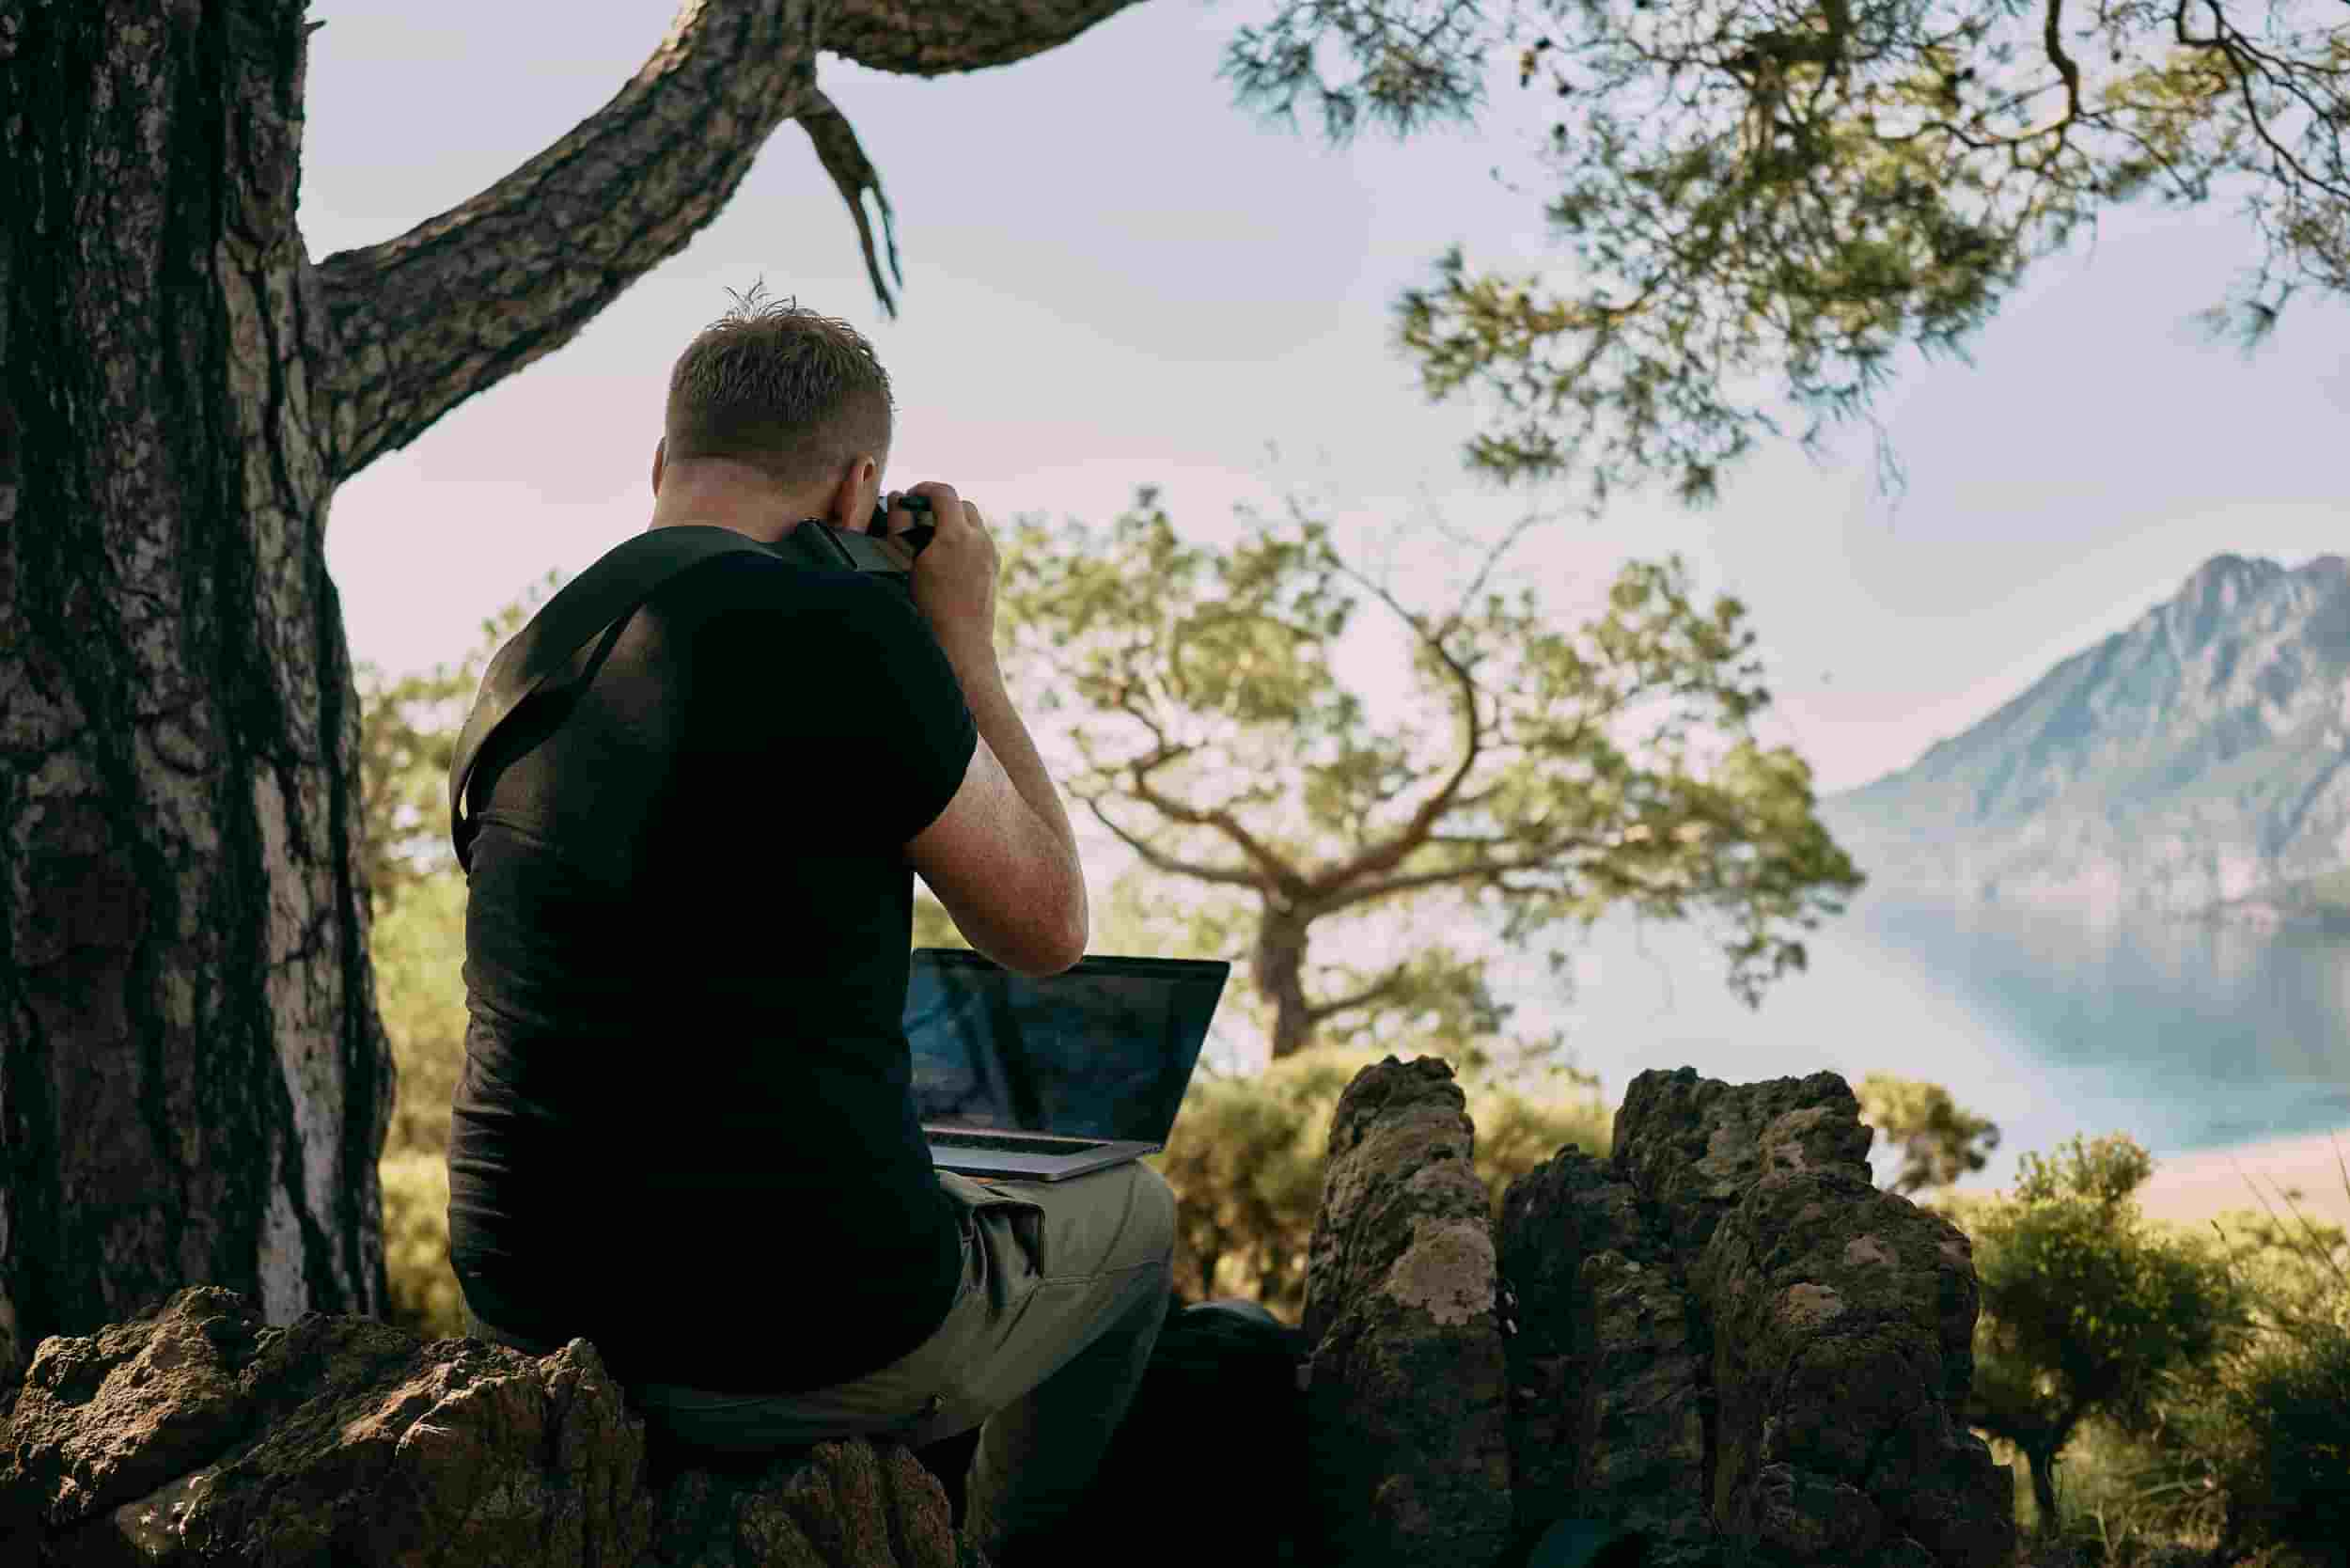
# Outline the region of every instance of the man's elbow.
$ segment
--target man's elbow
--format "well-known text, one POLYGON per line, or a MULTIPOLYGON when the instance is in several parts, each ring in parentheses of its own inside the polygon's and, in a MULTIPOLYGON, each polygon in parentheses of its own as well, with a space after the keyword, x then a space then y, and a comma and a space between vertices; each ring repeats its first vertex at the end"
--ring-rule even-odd
POLYGON ((1084 956, 1089 937, 1089 912, 1083 885, 1081 880, 1057 933, 1058 941, 1042 955, 1045 963, 1031 978, 1042 978, 1061 973, 1074 966, 1084 956))

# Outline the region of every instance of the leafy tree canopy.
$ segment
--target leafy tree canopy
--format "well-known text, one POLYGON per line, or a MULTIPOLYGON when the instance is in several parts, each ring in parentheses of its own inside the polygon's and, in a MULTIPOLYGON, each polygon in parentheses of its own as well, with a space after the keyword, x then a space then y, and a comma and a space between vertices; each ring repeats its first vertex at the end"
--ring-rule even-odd
MULTIPOLYGON (((1559 181, 1545 212, 1577 275, 1561 292, 1466 270, 1457 245, 1439 260, 1435 287, 1403 292, 1395 327, 1434 400, 1473 383, 1498 397, 1506 416, 1468 445, 1467 463, 1505 481, 1573 471, 1595 510, 1616 487, 1661 476, 1687 502, 1711 500, 1724 469, 1793 414, 1810 447, 1830 421, 1866 414, 1900 347, 1960 353, 2026 272, 2108 206, 2142 198, 2185 208, 2234 193, 2262 253, 2241 287, 2202 319, 2258 342, 2296 290, 2350 289, 2350 34, 2339 7, 2295 0, 2257 7, 2230 0, 1512 0, 1496 26, 1469 0, 1288 0, 1271 24, 1237 33, 1224 64, 1242 102, 1292 122, 1299 99, 1319 103, 1328 138, 1342 144, 1365 117, 1404 134, 1426 118, 1470 118, 1492 52, 1516 48, 1520 88, 1554 94, 1557 115, 1542 154, 1559 181), (1326 82, 1317 60, 1352 57, 1354 77, 1326 82)), ((1880 465, 1898 483, 1898 465, 1878 431, 1880 465)))
POLYGON ((1528 587, 1509 597, 1484 585, 1519 529, 1494 548, 1459 604, 1446 613, 1411 609, 1340 558, 1323 522, 1258 530, 1230 551, 1184 543, 1147 485, 1107 536, 1021 520, 1005 531, 999 636, 1008 678, 1042 710, 1076 709, 1069 735, 1084 764, 1059 783, 1154 873, 1189 882, 1219 902, 1195 917, 1252 951, 1252 981, 1274 1010, 1277 1058, 1314 1041, 1354 1041, 1386 1019, 1469 1038, 1496 1030, 1508 1012, 1485 989, 1482 965, 1429 938, 1397 964, 1304 965, 1308 927, 1439 894, 1499 913, 1506 943, 1626 903, 1666 919, 1706 908, 1731 917, 1730 986, 1751 1006, 1768 980, 1806 962, 1798 936, 1862 879, 1814 816, 1809 767, 1792 750, 1759 746, 1748 722, 1769 700, 1737 601, 1695 604, 1682 563, 1626 565, 1609 588, 1606 614, 1572 632, 1551 624, 1528 587), (1443 718, 1439 732, 1376 725, 1330 656, 1360 601, 1349 585, 1369 588, 1413 635, 1413 683, 1443 718))

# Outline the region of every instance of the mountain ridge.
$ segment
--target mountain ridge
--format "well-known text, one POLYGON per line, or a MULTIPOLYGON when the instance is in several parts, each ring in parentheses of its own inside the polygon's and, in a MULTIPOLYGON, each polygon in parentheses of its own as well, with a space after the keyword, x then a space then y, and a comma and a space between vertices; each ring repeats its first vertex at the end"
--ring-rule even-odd
POLYGON ((2296 923, 2309 900, 2264 904, 2267 891, 2325 878, 2350 866, 2350 557, 2326 554, 2295 568, 2227 551, 2196 567, 2174 595, 2124 628, 2069 656, 1968 729, 1933 744, 1910 766, 1819 801, 1821 818, 1875 884, 1981 901, 2068 902, 2296 923))

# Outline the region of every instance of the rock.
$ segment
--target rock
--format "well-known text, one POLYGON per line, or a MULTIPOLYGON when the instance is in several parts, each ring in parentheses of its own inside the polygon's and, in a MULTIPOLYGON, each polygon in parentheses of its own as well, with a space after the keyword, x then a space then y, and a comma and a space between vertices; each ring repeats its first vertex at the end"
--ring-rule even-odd
MULTIPOLYGON (((1388 1058, 1356 1074, 1334 1112, 1301 1329, 1232 1301, 1176 1309, 1081 1512, 1011 1568, 1134 1559, 1138 1527, 1169 1554, 1278 1568, 2005 1568, 2015 1553, 2012 1481, 1962 1422, 1980 1293, 1964 1232, 1868 1181, 1869 1132, 1835 1074, 1733 1087, 1682 1071, 1643 1073, 1630 1086, 1607 1161, 1568 1147, 1510 1184, 1494 1231, 1463 1096, 1444 1060, 1388 1058)), ((433 1340, 368 1319, 314 1314, 275 1328, 233 1292, 196 1286, 130 1323, 41 1343, 22 1384, 0 1394, 0 1562, 70 1568, 105 1563, 541 1568, 986 1568, 958 1534, 932 1462, 958 1478, 970 1443, 829 1442, 728 1463, 663 1450, 584 1340, 540 1358, 476 1340, 433 1340)))
POLYGON ((751 1564, 836 1568, 957 1568, 958 1551, 941 1489, 903 1446, 854 1441, 783 1451, 744 1471, 665 1466, 588 1341, 540 1358, 466 1338, 432 1341, 370 1319, 312 1312, 285 1327, 268 1326, 248 1300, 222 1288, 190 1287, 139 1318, 86 1336, 48 1338, 0 1411, 0 1560, 65 1568, 85 1564, 393 1565, 507 1568, 751 1564))
POLYGON ((1507 1343, 1515 1525, 1520 1534, 1546 1529, 1557 1519, 1591 1512, 1595 1506, 1646 1536, 1651 1565, 1711 1564, 1717 1554, 1715 1532, 1698 1499, 1706 1492, 1712 1401, 1705 1367, 1711 1351, 1692 1315, 1684 1285, 1668 1266, 1669 1249, 1643 1219, 1634 1188, 1595 1157, 1570 1146, 1512 1185, 1506 1195, 1497 1250, 1517 1328, 1507 1343))
POLYGON ((1491 1568, 1509 1542, 1512 1521, 1503 1353, 1487 1195, 1470 1162, 1474 1134, 1448 1063, 1428 1057, 1402 1064, 1390 1058, 1359 1073, 1340 1098, 1331 1125, 1322 1202, 1311 1239, 1303 1327, 1312 1350, 1308 1395, 1308 1513, 1316 1541, 1349 1568, 1491 1568))
POLYGON ((1514 1182, 1505 1196, 1496 1256, 1519 1327, 1508 1347, 1515 1526, 1520 1532, 1576 1513, 1614 1519, 1648 1537, 1648 1563, 1691 1568, 1725 1562, 1874 1568, 2003 1568, 2014 1552, 2012 1480, 1957 1419, 1972 1379, 1972 1333, 1980 1300, 1967 1237, 1944 1220, 1869 1184, 1870 1136, 1848 1087, 1833 1073, 1736 1087, 1682 1071, 1638 1074, 1616 1121, 1614 1155, 1605 1164, 1571 1147, 1514 1182))

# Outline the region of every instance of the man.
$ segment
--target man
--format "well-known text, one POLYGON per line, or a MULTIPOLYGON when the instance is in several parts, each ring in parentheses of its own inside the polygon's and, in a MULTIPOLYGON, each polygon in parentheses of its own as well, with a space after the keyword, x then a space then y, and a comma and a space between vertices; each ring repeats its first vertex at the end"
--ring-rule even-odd
MULTIPOLYGON (((1006 691, 994 651, 997 550, 978 510, 936 481, 921 484, 936 531, 904 582, 734 553, 683 570, 575 661, 566 696, 518 715, 479 759, 470 787, 466 1065, 454 1097, 449 1163, 451 1258, 476 1335, 540 1355, 588 1338, 648 1422, 687 1447, 741 1452, 866 1434, 924 1445, 982 1426, 965 1485, 969 1533, 993 1553, 1058 1518, 1088 1483, 1148 1361, 1167 1300, 1174 1200, 1163 1178, 1136 1161, 1059 1183, 979 1181, 934 1169, 916 1117, 902 1023, 916 870, 979 951, 1024 976, 1058 974, 1082 956, 1089 919, 1082 870, 1065 810, 1006 691)), ((888 376, 854 328, 787 306, 714 323, 677 361, 652 465, 653 525, 716 525, 771 543, 811 518, 862 529, 875 508, 893 429, 888 376)), ((892 493, 891 532, 916 521, 892 493)))

